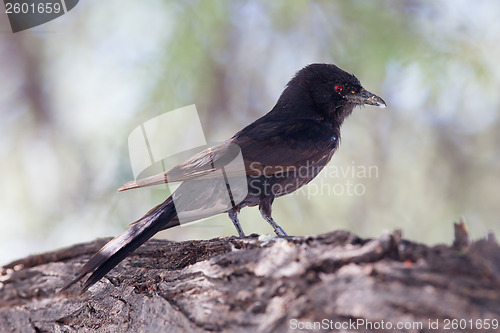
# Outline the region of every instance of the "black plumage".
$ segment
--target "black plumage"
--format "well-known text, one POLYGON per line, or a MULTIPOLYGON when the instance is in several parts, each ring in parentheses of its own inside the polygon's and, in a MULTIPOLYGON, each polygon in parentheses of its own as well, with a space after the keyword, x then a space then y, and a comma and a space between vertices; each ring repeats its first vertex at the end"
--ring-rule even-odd
POLYGON ((91 272, 82 289, 83 292, 99 280, 129 254, 159 231, 176 226, 183 222, 192 221, 224 211, 228 213, 240 236, 245 236, 238 220, 238 213, 242 207, 258 205, 263 218, 271 225, 278 236, 286 236, 285 232, 271 217, 273 202, 275 198, 292 192, 311 181, 330 160, 339 145, 341 124, 357 105, 367 104, 382 107, 386 105, 381 98, 365 90, 356 77, 331 64, 312 64, 300 70, 288 84, 274 107, 270 112, 246 127, 222 144, 203 151, 187 161, 162 174, 144 179, 127 183, 120 191, 169 182, 182 182, 178 189, 161 204, 154 208, 122 234, 109 242, 93 257, 86 263, 77 277, 64 288, 65 290, 91 272), (246 179, 244 187, 227 187, 227 182, 222 184, 215 179, 222 169, 227 180, 238 177, 246 179), (245 170, 232 167, 230 163, 241 150, 245 170), (240 196, 241 200, 232 200, 228 206, 227 194, 229 190, 232 199, 240 196))

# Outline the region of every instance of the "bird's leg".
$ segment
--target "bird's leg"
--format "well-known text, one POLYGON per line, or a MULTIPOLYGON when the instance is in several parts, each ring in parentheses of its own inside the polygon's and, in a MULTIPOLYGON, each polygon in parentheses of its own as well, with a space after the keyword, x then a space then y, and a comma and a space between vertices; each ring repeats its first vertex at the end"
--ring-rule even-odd
POLYGON ((228 212, 229 217, 232 221, 240 237, 245 237, 244 231, 243 230, 240 224, 238 217, 238 211, 237 211, 233 209, 229 209, 228 212))
POLYGON ((284 230, 277 224, 271 216, 271 212, 272 210, 271 206, 274 199, 273 197, 267 200, 265 199, 261 201, 259 205, 259 209, 263 218, 273 227, 275 233, 280 237, 286 237, 288 236, 284 230))
POLYGON ((288 236, 284 230, 277 224, 271 216, 267 216, 262 210, 260 210, 263 218, 273 227, 274 231, 278 236, 282 237, 286 237, 288 236))

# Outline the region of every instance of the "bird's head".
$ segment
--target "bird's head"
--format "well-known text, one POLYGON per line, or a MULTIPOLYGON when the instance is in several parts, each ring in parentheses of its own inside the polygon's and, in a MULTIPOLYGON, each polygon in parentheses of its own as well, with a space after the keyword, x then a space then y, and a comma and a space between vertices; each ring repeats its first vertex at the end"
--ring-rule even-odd
MULTIPOLYGON (((306 101, 309 106, 307 112, 314 112, 332 121, 336 121, 339 125, 343 122, 344 118, 351 114, 352 110, 359 105, 371 105, 384 108, 386 104, 381 98, 363 88, 358 79, 353 75, 346 72, 334 65, 328 64, 311 64, 300 70, 288 84, 282 96, 288 96, 288 99, 295 100, 302 99, 306 101)), ((305 111, 304 104, 300 109, 305 111)))

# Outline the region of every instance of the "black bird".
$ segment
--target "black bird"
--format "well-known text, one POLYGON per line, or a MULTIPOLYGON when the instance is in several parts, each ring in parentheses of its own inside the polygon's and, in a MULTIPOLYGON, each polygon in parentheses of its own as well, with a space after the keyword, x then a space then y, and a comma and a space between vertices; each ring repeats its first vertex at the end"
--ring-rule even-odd
POLYGON ((226 142, 203 151, 185 162, 160 175, 126 183, 119 191, 170 182, 182 182, 176 191, 162 203, 151 210, 143 217, 132 224, 129 229, 109 242, 83 266, 79 275, 62 290, 66 289, 90 273, 82 288, 82 293, 98 281, 128 255, 159 231, 176 226, 183 222, 191 221, 223 212, 227 212, 241 237, 245 235, 238 221, 238 213, 242 207, 258 205, 263 218, 271 225, 278 236, 288 236, 271 216, 272 204, 275 198, 292 192, 311 181, 330 160, 340 143, 340 128, 345 118, 350 115, 356 106, 366 104, 381 107, 387 106, 382 99, 364 89, 356 77, 331 64, 311 64, 298 72, 290 81, 271 111, 237 133, 226 142), (241 150, 244 168, 231 167, 231 163, 241 150), (243 186, 229 186, 232 179, 244 178, 243 186), (223 172, 224 182, 217 181, 220 176, 223 172))

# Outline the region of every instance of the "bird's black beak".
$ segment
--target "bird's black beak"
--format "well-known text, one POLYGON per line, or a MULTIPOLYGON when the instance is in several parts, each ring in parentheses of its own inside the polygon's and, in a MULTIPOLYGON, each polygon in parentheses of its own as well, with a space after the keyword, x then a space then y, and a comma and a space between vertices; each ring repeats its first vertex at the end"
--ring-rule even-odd
POLYGON ((356 104, 362 105, 363 104, 371 105, 376 106, 381 108, 385 108, 387 106, 384 100, 376 95, 364 89, 363 89, 357 93, 353 93, 346 96, 348 100, 356 104))

